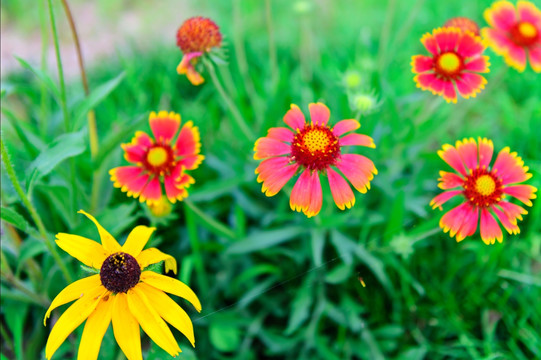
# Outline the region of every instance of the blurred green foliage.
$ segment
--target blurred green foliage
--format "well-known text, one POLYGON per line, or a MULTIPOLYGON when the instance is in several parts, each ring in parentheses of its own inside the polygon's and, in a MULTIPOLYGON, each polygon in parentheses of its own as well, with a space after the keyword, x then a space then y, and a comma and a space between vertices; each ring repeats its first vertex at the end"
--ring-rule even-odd
MULTIPOLYGON (((505 236, 504 243, 486 247, 477 235, 458 244, 437 226, 443 212, 430 210, 428 203, 437 192, 438 172, 449 168, 435 153, 443 145, 467 137, 486 136, 494 141, 496 152, 507 145, 521 156, 534 175, 529 184, 541 188, 541 146, 538 133, 541 126, 541 80, 530 68, 521 74, 507 68, 502 60, 487 49, 492 64, 486 89, 475 98, 450 104, 415 87, 410 67, 411 55, 426 53, 418 39, 453 16, 468 16, 484 25, 482 12, 491 2, 373 1, 271 2, 277 54, 277 77, 272 74, 263 1, 205 1, 192 2, 198 12, 215 20, 226 36, 229 64, 218 69, 226 89, 259 137, 271 126, 282 126, 282 118, 292 102, 306 112, 308 102, 321 101, 329 106, 333 122, 358 115, 348 98, 357 90, 345 89, 343 75, 352 69, 361 73, 360 91, 377 93, 382 104, 376 110, 361 117, 362 133, 372 136, 378 148, 360 151, 375 162, 379 171, 367 195, 356 193, 356 206, 343 212, 336 208, 324 181, 324 206, 319 216, 311 219, 290 210, 288 196, 293 186, 292 180, 278 195, 266 199, 254 176, 253 143, 242 136, 206 74, 207 82, 196 88, 174 71, 182 55, 173 43, 157 44, 149 51, 130 50, 89 67, 92 96, 86 99, 77 80, 68 83, 68 99, 72 120, 72 132, 65 134, 56 83, 49 73, 27 66, 2 81, 2 135, 18 177, 43 220, 49 236, 62 231, 98 239, 92 224, 75 213, 80 208, 90 211, 120 242, 136 224, 160 224, 148 246, 156 246, 177 258, 181 267, 179 277, 194 289, 204 306, 201 315, 186 307, 195 325, 196 349, 175 332, 183 350, 182 359, 246 359, 269 358, 304 359, 464 359, 529 359, 541 357, 541 312, 537 304, 541 295, 541 208, 535 201, 521 225, 521 235, 505 236), (183 121, 192 120, 200 129, 205 161, 193 174, 196 181, 186 202, 175 205, 171 220, 152 219, 146 207, 112 187, 107 171, 125 163, 119 144, 129 142, 136 130, 148 131, 148 113, 159 110, 180 112, 183 121), (85 112, 95 107, 101 151, 93 162, 89 154, 85 112), (74 163, 77 176, 75 184, 70 179, 70 160, 74 163), (97 202, 92 204, 91 191, 97 192, 97 202)), ((67 284, 40 239, 31 219, 2 171, 2 219, 20 230, 2 224, 2 358, 41 359, 50 327, 41 326, 47 304, 67 284)), ((61 346, 54 358, 74 359, 82 326, 61 346)), ((100 359, 118 359, 120 352, 110 328, 102 343, 100 359)), ((169 359, 168 355, 144 337, 143 344, 147 359, 169 359)), ((85 275, 74 258, 61 254, 76 279, 85 275)), ((2 3, 2 10, 23 12, 15 2, 2 3)), ((65 307, 53 313, 57 318, 65 307)))

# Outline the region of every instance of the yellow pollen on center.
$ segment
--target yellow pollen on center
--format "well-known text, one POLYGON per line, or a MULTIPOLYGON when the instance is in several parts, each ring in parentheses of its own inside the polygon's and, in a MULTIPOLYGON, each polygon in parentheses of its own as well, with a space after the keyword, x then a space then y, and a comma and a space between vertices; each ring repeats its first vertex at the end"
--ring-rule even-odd
POLYGON ((324 151, 330 143, 329 139, 326 133, 320 130, 315 129, 310 131, 305 134, 303 140, 306 147, 311 154, 317 151, 324 151))
POLYGON ((147 160, 150 165, 157 167, 163 165, 167 160, 168 156, 166 150, 161 147, 156 147, 151 149, 150 149, 147 155, 147 160))
POLYGON ((477 179, 475 184, 475 188, 480 195, 484 196, 488 196, 494 193, 494 192, 496 188, 496 184, 493 178, 489 175, 482 175, 477 179))
POLYGON ((523 22, 519 24, 518 29, 520 33, 523 37, 531 39, 536 37, 538 32, 535 26, 532 24, 528 22, 523 22))
POLYGON ((448 52, 450 53, 445 53, 443 54, 439 57, 438 61, 440 68, 447 72, 454 72, 459 69, 460 65, 460 60, 458 56, 454 53, 448 52))

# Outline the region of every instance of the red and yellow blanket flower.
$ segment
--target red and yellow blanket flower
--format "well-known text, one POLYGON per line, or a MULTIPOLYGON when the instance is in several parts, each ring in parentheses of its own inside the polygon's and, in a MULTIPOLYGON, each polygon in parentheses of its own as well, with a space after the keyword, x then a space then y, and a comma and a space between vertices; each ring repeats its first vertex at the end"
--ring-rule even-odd
POLYGON ((521 158, 507 147, 501 150, 492 166, 490 164, 493 154, 493 142, 485 138, 478 138, 477 142, 472 138, 457 141, 455 146, 447 144, 437 154, 459 174, 440 170, 439 188, 447 190, 434 198, 429 204, 434 208, 440 208, 445 202, 457 196, 464 202, 443 215, 440 221, 440 227, 458 241, 474 234, 480 220, 480 232, 482 240, 487 244, 494 244, 496 239, 502 243, 503 236, 497 218, 509 234, 518 234, 520 230, 517 223, 527 212, 524 208, 506 200, 507 196, 514 197, 527 206, 532 206, 531 200, 536 198, 536 188, 530 185, 518 184, 530 179, 531 175, 521 158))
POLYGON ((293 188, 290 199, 290 209, 303 213, 309 217, 317 215, 322 208, 322 189, 320 181, 320 174, 327 177, 334 201, 341 210, 352 207, 355 202, 355 196, 344 176, 349 180, 353 187, 362 193, 366 193, 370 187, 370 183, 377 171, 372 161, 362 155, 342 153, 345 146, 363 146, 376 148, 372 138, 368 136, 351 132, 359 128, 361 123, 353 119, 341 120, 333 126, 329 126, 330 110, 323 103, 310 103, 309 108, 311 121, 307 122, 299 107, 293 104, 282 120, 290 127, 276 127, 268 130, 268 136, 257 139, 254 149, 254 159, 263 160, 254 172, 258 175, 257 182, 263 182, 262 191, 268 196, 274 196, 297 172, 301 173, 293 188))
POLYGON ((109 171, 115 187, 119 188, 129 196, 137 198, 142 202, 152 205, 160 201, 162 197, 162 182, 165 189, 165 194, 170 202, 174 203, 178 200, 182 200, 188 196, 187 188, 196 181, 185 171, 196 169, 205 157, 199 154, 201 147, 199 129, 194 126, 192 121, 186 122, 179 131, 178 137, 174 140, 181 124, 181 115, 171 112, 161 111, 157 114, 151 111, 149 118, 150 127, 154 138, 141 131, 136 132, 132 142, 127 144, 122 144, 125 159, 135 165, 117 167, 109 171))
POLYGON ((471 31, 474 35, 478 36, 480 35, 480 31, 479 27, 475 21, 466 17, 454 17, 445 22, 444 27, 455 27, 460 29, 464 32, 471 31))
POLYGON ((178 355, 181 351, 176 340, 166 322, 180 331, 195 346, 193 326, 188 314, 173 300, 166 293, 172 294, 186 299, 200 312, 201 304, 195 293, 185 284, 178 280, 149 270, 150 265, 164 262, 166 271, 173 270, 176 275, 177 264, 174 258, 154 248, 143 250, 155 228, 138 226, 133 229, 122 247, 97 221, 94 217, 81 210, 97 227, 101 243, 76 235, 62 233, 56 234, 56 242, 58 246, 85 265, 99 273, 79 280, 69 285, 56 296, 45 315, 44 326, 53 309, 76 300, 60 317, 51 330, 45 349, 45 358, 50 359, 67 337, 86 319, 78 351, 78 359, 97 359, 102 340, 111 322, 114 336, 122 351, 129 360, 142 360, 140 328, 159 346, 172 356, 178 355))
POLYGON ((413 56, 411 64, 413 73, 418 74, 413 78, 418 87, 424 90, 430 90, 433 94, 442 96, 448 102, 457 103, 456 89, 461 96, 465 98, 474 97, 483 89, 487 81, 480 73, 488 73, 490 64, 487 56, 482 56, 485 48, 480 37, 476 36, 470 31, 465 32, 455 27, 444 27, 433 30, 432 34, 427 33, 421 38, 421 42, 429 52, 430 56, 420 55, 413 56))
POLYGON ((179 28, 176 35, 177 45, 180 48, 184 55, 177 69, 178 74, 186 74, 187 78, 192 84, 197 86, 204 82, 203 78, 195 68, 198 58, 209 52, 214 48, 219 48, 222 43, 222 36, 218 26, 210 19, 198 16, 187 19, 179 28))
POLYGON ((533 3, 526 1, 518 1, 516 8, 511 2, 505 1, 497 1, 489 8, 484 11, 484 18, 491 27, 482 29, 481 34, 488 45, 499 55, 503 56, 507 64, 512 67, 521 72, 525 70, 527 55, 529 58, 531 67, 536 72, 541 72, 541 12, 533 3))

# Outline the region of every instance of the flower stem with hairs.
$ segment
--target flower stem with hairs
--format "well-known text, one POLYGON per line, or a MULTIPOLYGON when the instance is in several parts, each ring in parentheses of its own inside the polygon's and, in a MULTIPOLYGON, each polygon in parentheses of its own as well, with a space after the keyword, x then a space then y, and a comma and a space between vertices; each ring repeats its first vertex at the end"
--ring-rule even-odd
POLYGON ((46 230, 40 217, 24 192, 17 178, 6 149, 4 145, 3 139, 0 139, 0 145, 2 161, 4 164, 7 174, 11 181, 15 190, 19 196, 25 207, 26 207, 35 223, 42 238, 46 246, 61 270, 67 282, 72 282, 73 279, 64 261, 62 260, 53 243, 47 235, 46 230))

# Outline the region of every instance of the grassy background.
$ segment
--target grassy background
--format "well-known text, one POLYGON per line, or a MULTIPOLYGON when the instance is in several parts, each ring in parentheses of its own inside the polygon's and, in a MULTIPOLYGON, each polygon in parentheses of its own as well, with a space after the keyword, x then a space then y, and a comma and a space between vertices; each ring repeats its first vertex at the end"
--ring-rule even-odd
MULTIPOLYGON (((324 205, 320 215, 310 219, 289 209, 290 182, 278 195, 266 199, 254 176, 253 141, 243 137, 205 72, 206 84, 196 88, 174 71, 182 55, 174 44, 174 33, 161 33, 149 48, 128 47, 105 61, 89 65, 90 87, 104 98, 96 107, 101 152, 93 163, 89 155, 85 117, 71 123, 73 135, 66 141, 61 108, 40 79, 27 69, 2 78, 2 134, 18 176, 50 233, 67 232, 98 239, 94 226, 75 213, 80 208, 91 211, 120 242, 137 223, 159 226, 149 245, 175 256, 180 265, 179 278, 189 284, 199 296, 203 306, 201 315, 184 305, 195 325, 196 349, 174 330, 182 349, 181 359, 245 359, 268 358, 303 359, 421 359, 425 358, 524 359, 541 358, 541 312, 536 304, 541 296, 541 208, 534 202, 517 236, 505 235, 504 243, 486 247, 477 235, 458 244, 437 227, 442 212, 430 210, 428 203, 437 193, 438 170, 450 170, 435 152, 443 145, 467 137, 486 136, 494 141, 496 152, 506 146, 519 153, 534 175, 528 183, 541 188, 539 128, 541 124, 540 77, 529 69, 520 75, 488 49, 492 64, 486 89, 476 98, 450 104, 416 88, 410 66, 411 55, 426 53, 418 39, 453 16, 468 16, 485 26, 481 13, 491 2, 382 1, 312 1, 307 12, 299 12, 299 2, 273 1, 272 12, 277 58, 277 77, 272 74, 263 2, 190 1, 190 12, 214 18, 226 37, 229 64, 218 69, 224 85, 257 136, 264 136, 269 127, 283 125, 282 118, 291 103, 298 104, 305 113, 309 102, 322 101, 330 107, 333 122, 358 115, 349 102, 352 94, 377 92, 382 106, 361 118, 362 132, 373 137, 378 148, 358 150, 373 160, 379 171, 366 195, 357 194, 355 208, 342 212, 336 208, 324 180, 324 205), (159 110, 175 111, 200 127, 205 162, 192 174, 196 179, 187 202, 175 205, 173 216, 165 220, 151 217, 146 207, 113 188, 106 171, 125 163, 119 143, 129 142, 136 130, 148 131, 148 112, 159 110), (74 151, 78 154, 57 164, 49 158, 34 161, 57 137, 60 152, 74 151), (354 90, 344 88, 343 75, 348 70, 359 71, 363 84, 354 90), (36 176, 32 170, 39 164, 50 169, 36 176), (71 163, 76 168, 76 181, 70 180, 71 163), (93 177, 97 202, 92 206, 93 177), (247 68, 241 64, 244 50, 247 68)), ((47 303, 67 284, 51 256, 28 224, 27 232, 14 230, 2 222, 2 358, 41 359, 51 324, 41 326, 47 303)), ((2 210, 15 212, 33 224, 2 169, 2 210)), ((68 82, 68 101, 72 120, 86 104, 77 77, 68 82)), ((82 330, 82 326, 58 349, 54 359, 74 359, 82 330)), ((123 359, 110 328, 101 347, 100 359, 123 359)), ((169 359, 168 355, 144 337, 143 343, 146 359, 169 359)), ((27 14, 11 1, 1 5, 28 26, 27 14)), ((61 254, 75 278, 86 276, 75 259, 61 254)), ((121 6, 104 15, 104 21, 113 21, 121 6)), ((136 6, 143 22, 153 20, 136 6)), ((58 22, 65 21, 60 7, 56 9, 58 22)), ((43 74, 54 77, 55 63, 43 74)), ((56 319, 66 306, 52 314, 56 319)), ((189 14, 181 13, 178 25, 189 14)))

